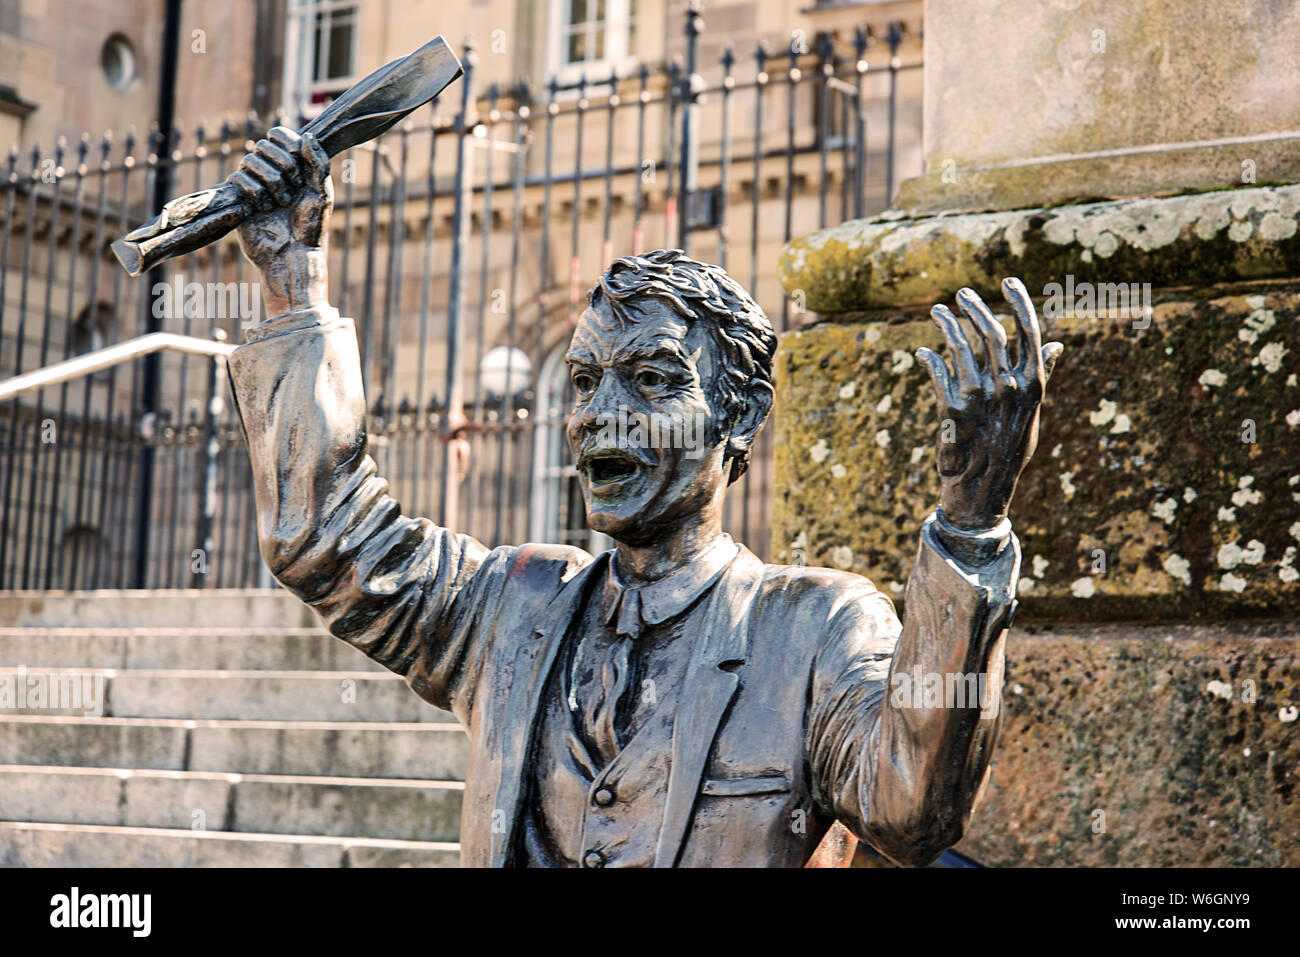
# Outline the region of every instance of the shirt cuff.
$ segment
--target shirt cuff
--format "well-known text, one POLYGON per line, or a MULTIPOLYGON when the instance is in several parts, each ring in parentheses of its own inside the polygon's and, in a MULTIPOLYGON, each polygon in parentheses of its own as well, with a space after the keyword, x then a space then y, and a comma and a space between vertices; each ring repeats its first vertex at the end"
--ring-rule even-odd
POLYGON ((997 525, 991 528, 966 530, 960 529, 948 522, 940 508, 935 509, 935 530, 939 539, 955 560, 968 567, 979 567, 989 564, 1000 554, 1010 540, 1012 528, 1009 519, 1004 519, 997 525))
POLYGON ((337 322, 340 317, 337 309, 329 304, 323 304, 319 306, 282 314, 251 327, 245 332, 245 341, 249 343, 289 333, 326 325, 337 322))

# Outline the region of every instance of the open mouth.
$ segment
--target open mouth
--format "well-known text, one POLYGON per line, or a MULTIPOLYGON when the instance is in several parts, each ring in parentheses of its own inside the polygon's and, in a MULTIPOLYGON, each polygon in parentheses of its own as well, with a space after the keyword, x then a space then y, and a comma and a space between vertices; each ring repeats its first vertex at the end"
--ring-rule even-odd
POLYGON ((593 488, 616 484, 634 477, 643 467, 641 463, 631 455, 618 449, 600 449, 584 455, 580 466, 587 474, 593 488))

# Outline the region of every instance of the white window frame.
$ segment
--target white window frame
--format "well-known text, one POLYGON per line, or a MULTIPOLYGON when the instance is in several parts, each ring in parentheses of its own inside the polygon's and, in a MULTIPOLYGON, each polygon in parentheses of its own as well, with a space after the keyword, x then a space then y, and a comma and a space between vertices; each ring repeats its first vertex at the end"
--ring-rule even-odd
MULTIPOLYGON (((632 0, 605 0, 604 55, 598 60, 571 63, 567 62, 567 16, 572 0, 549 0, 547 59, 547 80, 554 79, 562 86, 575 84, 584 77, 589 84, 599 84, 608 80, 613 66, 620 76, 625 76, 639 64, 639 60, 629 51, 629 12, 632 0)), ((591 5, 597 0, 586 0, 591 5)), ((644 9, 639 14, 644 18, 644 9)), ((644 7, 644 0, 639 2, 644 7)))
POLYGON ((282 109, 291 122, 300 114, 310 118, 323 109, 325 104, 313 104, 306 101, 306 96, 318 92, 345 89, 356 82, 362 0, 286 0, 285 52, 282 85, 282 109), (303 75, 309 54, 308 45, 312 39, 310 31, 313 15, 350 8, 354 10, 351 58, 352 71, 348 76, 321 81, 304 81, 303 75))

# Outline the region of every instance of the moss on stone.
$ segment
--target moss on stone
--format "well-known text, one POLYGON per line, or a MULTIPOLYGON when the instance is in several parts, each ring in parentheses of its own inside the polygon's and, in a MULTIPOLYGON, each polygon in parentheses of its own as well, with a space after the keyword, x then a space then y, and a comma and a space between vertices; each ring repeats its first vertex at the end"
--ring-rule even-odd
POLYGON ((1071 275, 1076 282, 1148 283, 1162 287, 1287 277, 1300 274, 1300 186, 1258 188, 994 213, 940 216, 916 220, 855 221, 793 240, 786 246, 779 264, 783 286, 799 307, 821 314, 841 314, 860 310, 929 304, 966 285, 995 296, 1002 277, 1018 275, 1033 292, 1071 275))
MULTIPOLYGON (((1300 294, 1272 293, 1195 302, 1168 300, 1155 306, 1148 329, 1136 329, 1130 318, 1045 320, 1045 332, 1067 346, 1047 391, 1038 451, 1023 475, 1011 515, 1023 545, 1022 616, 1063 620, 1295 614, 1300 602, 1300 294)), ((777 560, 844 567, 872 578, 886 592, 899 598, 915 553, 918 526, 939 498, 933 448, 940 422, 935 396, 913 350, 922 345, 938 348, 942 337, 927 319, 888 322, 824 323, 785 335, 778 356, 776 489, 773 547, 777 560)))

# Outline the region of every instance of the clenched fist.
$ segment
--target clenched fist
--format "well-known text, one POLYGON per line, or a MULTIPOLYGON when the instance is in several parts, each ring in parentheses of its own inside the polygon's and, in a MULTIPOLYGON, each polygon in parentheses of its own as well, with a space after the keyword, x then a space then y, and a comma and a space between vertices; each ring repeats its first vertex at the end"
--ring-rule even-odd
POLYGON ((302 136, 286 127, 275 127, 245 156, 229 180, 241 188, 257 210, 238 230, 244 255, 262 272, 267 318, 325 304, 327 295, 326 249, 333 198, 329 157, 316 139, 309 134, 302 136))

